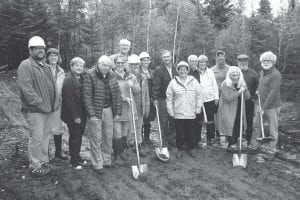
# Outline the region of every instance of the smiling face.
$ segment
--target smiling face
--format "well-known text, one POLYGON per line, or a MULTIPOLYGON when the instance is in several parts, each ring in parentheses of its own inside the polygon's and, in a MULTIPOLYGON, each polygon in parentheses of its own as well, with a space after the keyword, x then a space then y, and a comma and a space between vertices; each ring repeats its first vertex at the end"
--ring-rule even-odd
POLYGON ((219 67, 223 67, 225 64, 225 55, 221 54, 219 54, 216 59, 216 62, 219 67))
POLYGON ((162 56, 162 61, 165 65, 169 65, 170 64, 172 59, 171 52, 167 51, 163 53, 162 56))
POLYGON ((111 69, 111 65, 106 63, 98 63, 98 68, 100 72, 102 75, 106 75, 109 71, 111 69))
POLYGON ((76 62, 70 66, 71 71, 77 75, 80 75, 84 70, 84 63, 80 62, 76 62))
POLYGON ((31 47, 30 49, 30 53, 32 57, 39 61, 42 61, 44 59, 45 55, 45 47, 41 46, 34 46, 36 47, 31 47))
POLYGON ((115 62, 115 69, 116 71, 121 73, 122 72, 124 71, 125 67, 124 62, 120 61, 116 61, 118 62, 115 62))
POLYGON ((230 79, 231 79, 233 84, 237 84, 239 80, 240 76, 240 75, 239 71, 232 71, 229 75, 230 79))
POLYGON ((141 64, 137 63, 131 63, 133 64, 129 64, 131 72, 136 75, 139 74, 140 70, 139 69, 139 65, 141 64))
POLYGON ((198 58, 193 58, 189 60, 188 63, 188 64, 192 71, 195 71, 197 68, 198 62, 198 58))
POLYGON ((148 68, 150 64, 151 61, 150 58, 142 58, 141 61, 141 66, 146 67, 144 68, 148 68))
POLYGON ((128 44, 119 44, 119 48, 120 52, 122 52, 124 54, 128 54, 128 53, 130 49, 130 45, 128 44))
POLYGON ((51 53, 47 58, 50 64, 55 65, 58 63, 59 58, 57 54, 55 54, 51 53))
POLYGON ((243 71, 247 71, 248 69, 248 60, 246 59, 241 59, 243 60, 238 60, 238 67, 243 71))
POLYGON ((179 66, 177 69, 178 73, 180 77, 186 77, 188 73, 188 67, 186 66, 179 66))

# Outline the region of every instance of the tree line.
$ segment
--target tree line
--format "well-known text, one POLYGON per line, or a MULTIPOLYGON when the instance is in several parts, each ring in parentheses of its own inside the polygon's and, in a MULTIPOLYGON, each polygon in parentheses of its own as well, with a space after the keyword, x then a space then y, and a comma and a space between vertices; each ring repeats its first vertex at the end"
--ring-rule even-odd
POLYGON ((32 35, 39 35, 45 39, 47 47, 55 47, 59 49, 63 60, 62 66, 66 69, 71 58, 75 56, 81 56, 86 62, 88 67, 92 66, 102 54, 109 55, 118 52, 118 41, 124 37, 132 42, 131 53, 139 53, 143 51, 148 51, 152 57, 152 65, 158 65, 161 50, 166 49, 174 51, 175 62, 186 60, 188 55, 193 54, 199 55, 204 54, 210 58, 210 65, 213 65, 216 51, 221 50, 225 51, 227 56, 227 62, 232 65, 236 65, 235 57, 241 53, 247 53, 251 59, 251 67, 257 70, 259 69, 259 57, 262 52, 269 50, 273 51, 278 57, 277 67, 284 74, 300 73, 300 6, 297 0, 288 0, 288 7, 280 11, 276 17, 272 16, 272 11, 269 0, 260 0, 260 7, 257 12, 253 12, 250 17, 244 14, 245 6, 244 0, 239 0, 236 5, 229 0, 89 0, 8 0, 0 2, 0 66, 7 65, 12 69, 16 68, 21 61, 28 56, 27 42, 32 35))

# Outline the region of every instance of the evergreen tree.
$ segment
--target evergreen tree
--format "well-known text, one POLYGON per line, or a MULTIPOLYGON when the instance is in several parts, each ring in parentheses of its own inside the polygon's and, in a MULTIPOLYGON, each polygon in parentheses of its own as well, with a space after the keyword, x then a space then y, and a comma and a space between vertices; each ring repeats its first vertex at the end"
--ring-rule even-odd
POLYGON ((259 4, 260 6, 258 10, 258 13, 263 16, 266 17, 271 18, 272 16, 272 11, 269 0, 260 0, 260 4, 259 4))

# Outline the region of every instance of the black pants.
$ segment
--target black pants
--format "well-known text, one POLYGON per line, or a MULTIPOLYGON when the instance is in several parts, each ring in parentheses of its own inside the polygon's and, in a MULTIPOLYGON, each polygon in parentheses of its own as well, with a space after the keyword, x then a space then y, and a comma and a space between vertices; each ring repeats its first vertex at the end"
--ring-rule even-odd
MULTIPOLYGON (((211 121, 214 123, 210 124, 207 124, 206 126, 207 132, 206 130, 207 140, 209 141, 214 138, 215 138, 215 127, 214 120, 215 102, 213 101, 208 102, 204 103, 204 105, 207 117, 207 121, 211 121)), ((196 143, 200 143, 198 142, 201 141, 201 137, 202 123, 204 119, 204 116, 203 111, 198 115, 197 116, 195 126, 195 139, 196 143)))
POLYGON ((249 144, 250 142, 252 137, 253 129, 253 125, 254 109, 254 102, 250 99, 251 100, 246 100, 245 103, 246 123, 247 121, 246 137, 249 144))
POLYGON ((240 129, 240 117, 241 111, 240 113, 241 109, 241 98, 239 95, 238 100, 237 110, 236 112, 234 124, 232 134, 232 136, 230 137, 228 146, 230 146, 234 144, 238 141, 240 129))
POLYGON ((82 141, 82 136, 84 132, 85 128, 85 123, 79 124, 73 123, 69 123, 67 124, 69 131, 69 150, 71 158, 71 163, 78 163, 80 158, 80 152, 82 141))
POLYGON ((183 145, 186 144, 189 150, 191 150, 195 148, 195 136, 194 131, 195 119, 175 119, 176 138, 176 145, 177 149, 182 150, 183 150, 183 145))

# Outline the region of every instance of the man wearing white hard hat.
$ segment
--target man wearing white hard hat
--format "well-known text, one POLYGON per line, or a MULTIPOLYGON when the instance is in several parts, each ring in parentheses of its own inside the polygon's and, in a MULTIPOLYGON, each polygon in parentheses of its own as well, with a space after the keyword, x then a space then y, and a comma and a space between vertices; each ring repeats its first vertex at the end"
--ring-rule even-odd
POLYGON ((103 167, 111 167, 115 165, 112 162, 111 155, 113 152, 113 123, 114 119, 118 119, 122 113, 122 99, 120 89, 117 80, 110 70, 113 64, 108 56, 104 55, 98 59, 97 67, 88 70, 86 75, 83 80, 83 90, 82 92, 84 105, 88 116, 87 123, 87 127, 90 134, 90 138, 91 160, 94 171, 98 174, 103 174, 103 167))
MULTIPOLYGON (((127 68, 128 70, 128 61, 129 53, 131 45, 131 42, 129 40, 125 39, 121 39, 119 42, 119 52, 116 54, 111 55, 110 58, 113 63, 116 58, 116 57, 120 57, 125 61, 124 65, 126 70, 127 68)), ((113 70, 115 67, 115 65, 113 65, 113 70)))
POLYGON ((152 145, 152 140, 151 142, 150 137, 151 121, 153 121, 154 120, 156 115, 155 112, 155 108, 151 99, 152 94, 153 76, 153 72, 155 72, 151 69, 150 68, 151 59, 150 55, 146 52, 142 52, 139 56, 139 58, 141 63, 140 68, 141 76, 143 76, 145 80, 146 78, 148 83, 148 87, 150 102, 150 110, 148 116, 144 116, 143 123, 143 145, 152 145))
POLYGON ((28 41, 28 46, 30 57, 22 61, 18 68, 18 85, 20 89, 21 109, 26 119, 30 129, 28 145, 29 167, 33 175, 39 176, 47 174, 52 166, 49 162, 48 149, 52 125, 55 117, 54 112, 58 109, 60 105, 58 92, 55 81, 50 68, 44 61, 45 55, 45 48, 46 46, 44 40, 38 36, 34 36, 28 41))

